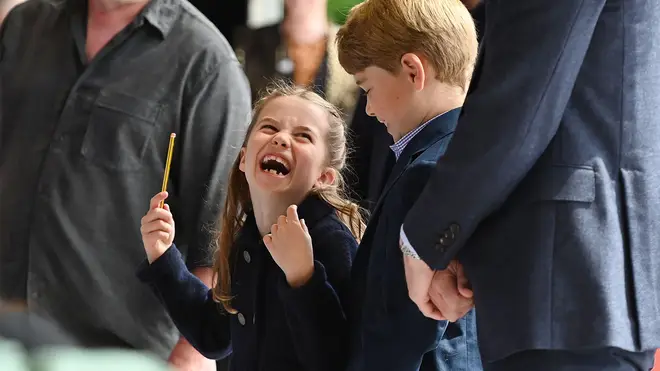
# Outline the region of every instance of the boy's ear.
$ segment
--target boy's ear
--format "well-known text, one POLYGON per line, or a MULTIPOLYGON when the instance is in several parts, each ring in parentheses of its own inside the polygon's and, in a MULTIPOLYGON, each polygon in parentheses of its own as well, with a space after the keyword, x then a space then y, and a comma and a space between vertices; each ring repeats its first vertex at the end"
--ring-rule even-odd
POLYGON ((419 56, 413 53, 405 53, 401 58, 402 73, 405 74, 407 80, 413 84, 415 90, 419 91, 423 89, 427 78, 426 73, 423 62, 419 56))
POLYGON ((322 188, 326 186, 333 185, 335 182, 337 178, 337 171, 333 168, 327 167, 321 174, 317 180, 315 184, 316 189, 317 188, 322 188))
POLYGON ((239 163, 239 170, 245 173, 245 158, 246 148, 244 147, 242 147, 239 154, 240 158, 239 163))

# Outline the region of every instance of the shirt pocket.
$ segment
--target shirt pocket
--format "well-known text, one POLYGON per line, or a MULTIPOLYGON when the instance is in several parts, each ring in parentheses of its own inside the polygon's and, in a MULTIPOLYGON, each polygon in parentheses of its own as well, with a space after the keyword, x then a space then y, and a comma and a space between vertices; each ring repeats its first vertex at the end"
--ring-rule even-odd
POLYGON ((86 132, 83 139, 81 154, 85 160, 105 169, 115 171, 132 171, 141 169, 146 150, 162 107, 159 103, 113 91, 101 91, 92 107, 86 132))

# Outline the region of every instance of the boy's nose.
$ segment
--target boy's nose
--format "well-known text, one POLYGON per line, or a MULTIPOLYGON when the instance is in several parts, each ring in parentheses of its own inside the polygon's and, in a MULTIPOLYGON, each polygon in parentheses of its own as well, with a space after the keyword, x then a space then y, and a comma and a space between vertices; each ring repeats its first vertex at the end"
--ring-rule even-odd
POLYGON ((371 106, 367 100, 367 103, 365 107, 365 111, 368 116, 375 117, 376 115, 372 109, 371 110, 371 106))

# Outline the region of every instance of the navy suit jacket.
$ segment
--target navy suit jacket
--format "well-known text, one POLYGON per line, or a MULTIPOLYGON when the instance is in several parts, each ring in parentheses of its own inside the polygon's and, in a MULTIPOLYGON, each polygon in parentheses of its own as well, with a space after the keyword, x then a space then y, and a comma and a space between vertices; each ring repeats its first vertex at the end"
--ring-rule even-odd
POLYGON ((431 267, 442 270, 457 255, 474 287, 481 354, 488 361, 500 359, 515 352, 530 349, 574 349, 616 347, 631 351, 650 350, 660 347, 660 47, 660 3, 656 0, 516 0, 485 2, 486 22, 478 70, 452 142, 418 201, 405 219, 404 230, 411 244, 431 267))
POLYGON ((263 243, 253 215, 249 214, 233 248, 231 257, 233 306, 239 313, 230 316, 212 298, 212 292, 196 277, 188 271, 177 249, 173 246, 150 265, 145 262, 139 270, 139 277, 150 284, 165 306, 182 335, 201 353, 209 358, 222 358, 232 352, 231 371, 301 371, 320 370, 335 371, 344 369, 348 356, 348 326, 344 307, 350 288, 350 267, 358 244, 346 226, 340 221, 332 207, 315 196, 309 196, 298 208, 299 217, 305 219, 313 243, 315 266, 313 277, 304 286, 294 289, 289 286, 282 271, 273 260, 263 243))
POLYGON ((453 133, 460 110, 455 109, 431 121, 408 143, 392 170, 375 207, 357 253, 352 272, 354 290, 351 323, 353 341, 350 370, 417 371, 425 358, 425 370, 458 370, 475 371, 481 369, 476 340, 476 321, 472 313, 457 323, 449 324, 445 321, 436 321, 424 317, 408 296, 401 252, 399 248, 399 229, 405 215, 423 189, 435 166, 436 161, 442 156, 453 133), (433 353, 432 357, 423 357, 429 352, 433 353))

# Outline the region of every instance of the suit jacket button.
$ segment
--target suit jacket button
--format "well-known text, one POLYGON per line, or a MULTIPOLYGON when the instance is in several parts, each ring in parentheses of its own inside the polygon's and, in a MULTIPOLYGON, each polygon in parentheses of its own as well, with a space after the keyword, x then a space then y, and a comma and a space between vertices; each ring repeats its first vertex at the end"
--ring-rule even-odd
POLYGON ((248 251, 246 249, 243 253, 243 255, 245 262, 250 263, 251 261, 251 257, 248 251))
POLYGON ((454 223, 455 224, 451 224, 449 228, 450 232, 452 233, 454 237, 458 235, 460 231, 460 227, 459 225, 454 223))
POLYGON ((242 313, 238 313, 237 316, 239 322, 241 326, 244 326, 246 322, 245 319, 244 315, 242 313))

